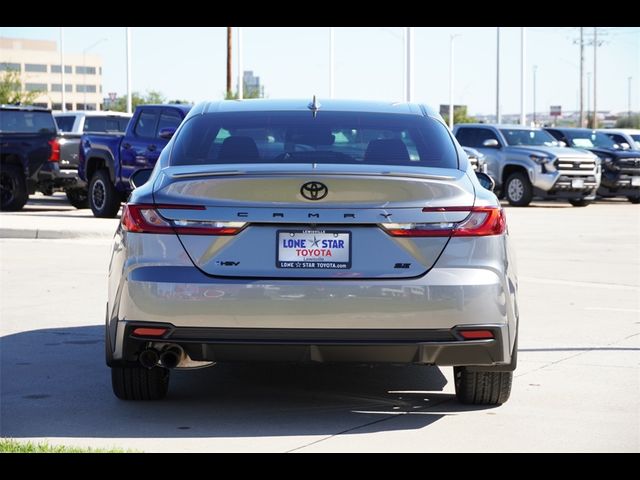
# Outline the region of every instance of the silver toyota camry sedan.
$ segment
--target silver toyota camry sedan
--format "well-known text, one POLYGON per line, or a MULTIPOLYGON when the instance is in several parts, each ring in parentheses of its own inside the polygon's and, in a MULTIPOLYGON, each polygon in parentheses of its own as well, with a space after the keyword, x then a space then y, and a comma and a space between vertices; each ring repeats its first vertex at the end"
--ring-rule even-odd
POLYGON ((465 154, 438 114, 421 104, 307 100, 258 100, 205 102, 193 108, 168 143, 153 170, 135 172, 131 180, 136 187, 123 210, 110 264, 106 330, 106 355, 115 396, 128 400, 157 400, 167 394, 171 369, 200 367, 219 362, 250 361, 391 363, 453 366, 457 399, 466 404, 501 404, 508 399, 517 358, 518 309, 516 272, 503 210, 491 190, 491 178, 473 171, 465 154))

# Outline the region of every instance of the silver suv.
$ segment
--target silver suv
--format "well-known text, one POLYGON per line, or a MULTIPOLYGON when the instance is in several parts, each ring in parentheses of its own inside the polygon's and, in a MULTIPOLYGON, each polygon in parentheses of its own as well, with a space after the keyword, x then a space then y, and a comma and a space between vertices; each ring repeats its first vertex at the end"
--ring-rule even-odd
POLYGON ((567 199, 573 206, 585 206, 595 199, 601 176, 599 160, 597 156, 583 150, 563 147, 545 130, 514 125, 462 124, 454 126, 454 134, 462 146, 475 148, 484 155, 488 174, 496 181, 496 187, 512 206, 527 206, 535 196, 556 199, 567 199))

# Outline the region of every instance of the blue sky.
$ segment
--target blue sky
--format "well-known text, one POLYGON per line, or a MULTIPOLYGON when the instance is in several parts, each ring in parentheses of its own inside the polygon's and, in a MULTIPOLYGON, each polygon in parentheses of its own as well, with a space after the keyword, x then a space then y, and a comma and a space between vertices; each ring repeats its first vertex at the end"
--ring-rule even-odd
MULTIPOLYGON (((133 90, 158 90, 171 99, 198 101, 221 98, 225 89, 226 61, 226 29, 222 27, 132 27, 133 90)), ((471 114, 495 113, 496 29, 489 27, 420 27, 415 29, 415 100, 435 106, 449 101, 449 38, 451 34, 460 34, 455 41, 455 104, 467 104, 471 114)), ((269 98, 310 98, 315 93, 321 98, 329 95, 329 27, 243 27, 243 67, 260 76, 269 98)), ((335 27, 335 97, 399 101, 402 97, 402 29, 398 27, 335 27)), ((527 111, 532 111, 532 87, 533 65, 537 65, 536 107, 538 111, 547 111, 550 105, 561 105, 564 111, 578 109, 579 48, 572 40, 578 38, 578 27, 527 27, 527 111)), ((626 112, 628 101, 628 77, 632 77, 632 109, 640 111, 640 27, 603 28, 600 36, 605 42, 598 50, 598 108, 626 112)), ((78 53, 98 40, 107 39, 89 51, 103 56, 104 92, 126 93, 125 27, 65 27, 65 51, 78 53)), ((520 106, 520 28, 504 27, 501 34, 501 101, 503 113, 518 113, 520 106)), ((59 27, 0 27, 0 36, 59 40, 59 27)), ((585 71, 593 72, 593 46, 585 49, 585 71)), ((592 26, 584 30, 591 35, 592 26)), ((234 55, 234 69, 238 64, 234 55)))

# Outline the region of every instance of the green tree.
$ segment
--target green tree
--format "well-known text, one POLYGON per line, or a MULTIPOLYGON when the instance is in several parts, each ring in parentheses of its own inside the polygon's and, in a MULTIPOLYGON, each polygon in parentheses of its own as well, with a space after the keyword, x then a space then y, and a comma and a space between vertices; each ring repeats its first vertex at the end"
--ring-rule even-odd
POLYGON ((617 128, 629 128, 640 129, 640 114, 634 114, 630 116, 626 115, 617 119, 615 126, 617 128))
MULTIPOLYGON (((467 107, 461 108, 454 108, 454 124, 467 123, 475 123, 476 121, 475 117, 471 117, 467 115, 467 107)), ((449 124, 448 114, 443 115, 445 123, 449 124)))
POLYGON ((19 73, 15 70, 6 70, 0 79, 0 104, 31 104, 41 92, 35 91, 23 92, 19 73))
MULTIPOLYGON (((166 97, 161 92, 153 90, 148 90, 145 95, 142 95, 138 92, 132 92, 132 109, 134 110, 138 105, 149 104, 160 104, 165 103, 166 97)), ((108 110, 126 112, 127 98, 125 94, 124 96, 118 98, 108 106, 108 110)))

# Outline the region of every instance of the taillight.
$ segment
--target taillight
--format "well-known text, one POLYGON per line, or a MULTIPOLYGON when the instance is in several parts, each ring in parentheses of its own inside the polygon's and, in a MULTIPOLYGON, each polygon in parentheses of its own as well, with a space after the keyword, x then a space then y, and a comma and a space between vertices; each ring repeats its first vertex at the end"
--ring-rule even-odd
POLYGON ((161 216, 157 209, 203 210, 205 206, 163 205, 137 204, 125 204, 121 218, 121 226, 126 231, 136 233, 152 233, 196 235, 234 235, 240 232, 247 222, 228 222, 197 220, 169 220, 161 216))
POLYGON ((428 207, 423 209, 423 212, 435 212, 468 211, 469 215, 463 220, 459 222, 409 223, 385 223, 380 225, 389 235, 401 237, 444 237, 455 236, 459 237, 499 235, 506 231, 506 221, 503 209, 499 207, 440 207, 434 208, 428 207))
POLYGON ((51 150, 50 156, 48 160, 50 162, 59 162, 60 160, 60 145, 58 140, 56 139, 52 139, 47 142, 50 146, 51 150))
POLYGON ((458 332, 462 338, 466 340, 474 340, 493 339, 494 335, 492 331, 488 330, 462 330, 458 332))
POLYGON ((138 327, 133 330, 132 334, 136 336, 153 337, 160 337, 164 335, 168 330, 167 328, 150 328, 138 327))

